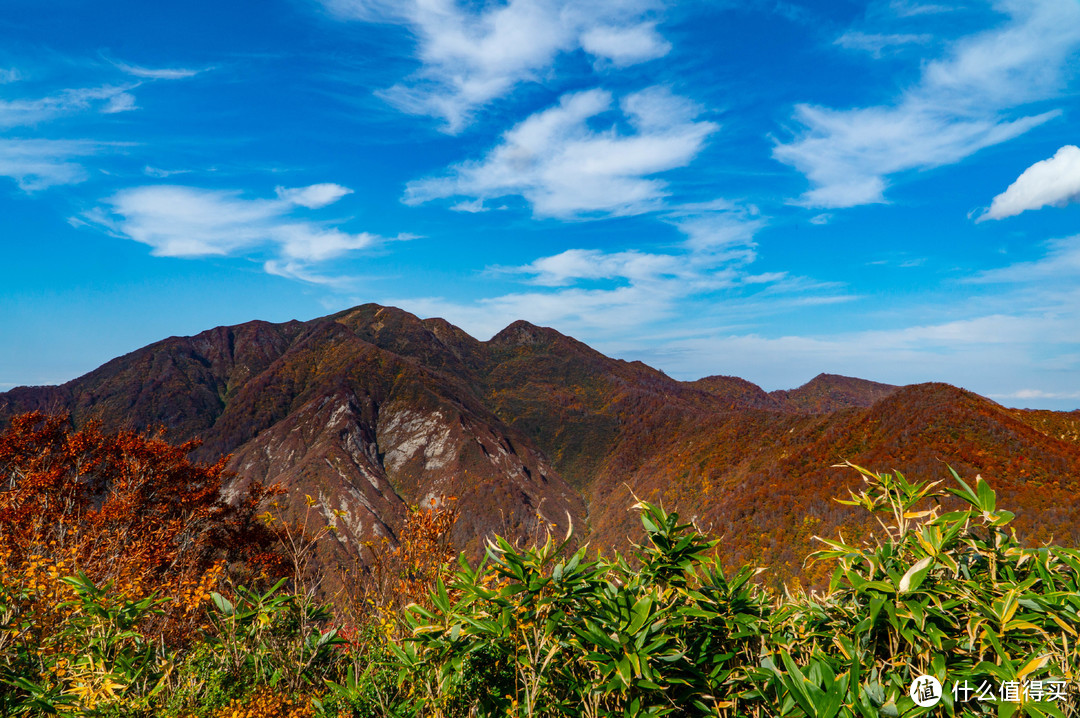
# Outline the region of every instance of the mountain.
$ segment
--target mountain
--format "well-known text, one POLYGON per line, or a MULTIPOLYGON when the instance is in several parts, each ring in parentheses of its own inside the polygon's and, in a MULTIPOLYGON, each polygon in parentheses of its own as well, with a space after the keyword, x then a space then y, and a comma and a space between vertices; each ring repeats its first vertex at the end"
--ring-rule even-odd
POLYGON ((783 406, 792 410, 810 413, 826 413, 845 408, 858 407, 868 407, 895 392, 899 387, 850 377, 822 373, 806 384, 793 390, 780 390, 769 393, 783 406))
POLYGON ((278 482, 288 490, 284 511, 300 519, 314 498, 319 522, 337 520, 340 531, 320 548, 320 562, 349 563, 362 555, 365 541, 395 540, 410 506, 454 496, 462 513, 453 537, 458 547, 476 556, 493 532, 521 541, 574 526, 576 535, 602 547, 621 547, 640 530, 630 507, 634 496, 660 501, 724 537, 721 549, 727 561, 770 564, 778 581, 796 577, 820 582, 823 570, 801 566, 813 536, 867 532, 871 528, 831 499, 858 487, 858 475, 832 466, 843 459, 879 470, 900 470, 918 479, 944 479, 949 463, 965 476, 980 472, 998 489, 1001 502, 1019 514, 1017 526, 1035 541, 1051 537, 1071 543, 1080 538, 1080 503, 1074 499, 1080 472, 1080 412, 1019 412, 946 384, 899 387, 824 373, 795 390, 767 392, 743 379, 718 375, 683 383, 641 363, 612 359, 555 330, 517 321, 484 343, 441 319, 422 319, 398 309, 370 304, 307 322, 254 322, 158 341, 58 387, 20 387, 0 395, 0 424, 15 413, 36 409, 69 411, 77 424, 95 418, 111 429, 164 425, 171 440, 202 438, 198 459, 230 453, 234 493, 251 481, 278 482))

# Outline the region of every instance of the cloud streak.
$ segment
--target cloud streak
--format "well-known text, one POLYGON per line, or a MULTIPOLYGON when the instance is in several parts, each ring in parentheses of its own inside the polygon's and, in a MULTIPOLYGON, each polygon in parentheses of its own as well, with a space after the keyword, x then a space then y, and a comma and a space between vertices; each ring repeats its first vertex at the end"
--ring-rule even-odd
POLYGON ((1071 284, 1080 278, 1080 235, 1046 242, 1047 251, 1045 255, 1038 260, 1026 262, 1019 262, 1005 267, 983 271, 968 279, 968 283, 980 284, 987 283, 1038 283, 1041 289, 1045 290, 1050 287, 1053 280, 1066 281, 1071 284))
MULTIPOLYGON (((93 141, 0 136, 0 176, 9 177, 25 192, 33 192, 54 186, 78 183, 87 179, 88 175, 78 159, 98 154, 108 147, 116 147, 118 143, 101 143, 93 141)), ((140 81, 61 90, 42 97, 20 97, 0 99, 0 130, 26 132, 57 119, 89 112, 112 115, 139 109, 132 91, 140 86, 140 81)), ((163 70, 155 71, 114 62, 123 71, 142 78, 171 79, 190 76, 194 71, 163 70)), ((0 70, 0 85, 14 83, 23 78, 16 69, 0 70)))
POLYGON ((623 350, 623 357, 638 358, 662 367, 677 378, 692 379, 716 373, 742 376, 772 390, 800 385, 821 371, 893 383, 944 381, 987 395, 993 393, 1003 399, 1066 398, 1075 390, 1069 378, 1080 366, 1075 337, 1080 329, 1080 316, 1052 316, 1027 312, 1014 314, 992 314, 935 323, 841 333, 770 336, 753 333, 709 331, 707 336, 674 337, 660 347, 641 345, 623 350), (1045 386, 1034 389, 1020 382, 1030 382, 1031 367, 1055 363, 1066 370, 1044 374, 1045 386))
POLYGON ((852 30, 844 33, 834 41, 835 45, 851 50, 867 52, 876 58, 880 58, 890 50, 896 51, 897 49, 913 45, 926 45, 933 40, 933 35, 922 33, 918 34, 904 33, 897 34, 881 33, 867 33, 852 30))
POLYGON ((194 77, 207 69, 167 68, 149 68, 117 61, 109 60, 112 64, 126 74, 143 79, 158 80, 179 80, 194 77))
POLYGON ((0 138, 0 176, 13 179, 23 192, 33 192, 57 185, 74 184, 85 180, 87 176, 86 169, 75 159, 98 154, 104 145, 87 141, 73 140, 57 140, 26 138, 0 138))
POLYGON ((79 112, 96 110, 106 114, 135 109, 134 100, 129 91, 135 88, 138 84, 106 85, 90 88, 68 89, 47 97, 0 100, 0 128, 7 128, 36 125, 63 116, 79 112))

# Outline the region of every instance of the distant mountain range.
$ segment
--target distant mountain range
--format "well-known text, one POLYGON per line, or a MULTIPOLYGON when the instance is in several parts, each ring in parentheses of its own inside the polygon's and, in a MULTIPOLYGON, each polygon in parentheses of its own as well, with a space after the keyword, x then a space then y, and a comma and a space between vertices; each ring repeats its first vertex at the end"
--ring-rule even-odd
POLYGON ((456 496, 462 514, 454 533, 458 547, 475 554, 494 532, 524 541, 553 526, 561 535, 572 521, 577 536, 607 550, 638 536, 632 496, 661 502, 723 537, 722 552, 728 562, 771 566, 777 582, 799 575, 820 582, 825 569, 802 566, 815 534, 833 536, 842 527, 849 540, 870 528, 865 518, 830 500, 859 485, 856 473, 832 466, 843 459, 877 470, 899 470, 915 479, 945 479, 948 463, 963 475, 982 474, 999 493, 999 504, 1018 513, 1017 528, 1031 540, 1075 545, 1080 537, 1080 412, 1011 410, 968 391, 937 383, 899 387, 824 373, 795 390, 767 392, 743 379, 718 375, 682 383, 645 364, 612 359, 555 330, 517 321, 484 343, 441 319, 420 319, 400 309, 369 304, 312 321, 275 324, 257 321, 156 342, 58 387, 22 387, 0 394, 0 425, 14 414, 37 409, 70 412, 76 424, 97 417, 107 428, 165 426, 172 440, 203 439, 196 457, 208 460, 230 452, 235 492, 249 481, 279 482, 290 491, 286 510, 298 517, 305 509, 305 494, 316 499, 325 518, 341 510, 337 539, 323 547, 321 561, 348 560, 363 542, 398 535, 409 505, 456 496))

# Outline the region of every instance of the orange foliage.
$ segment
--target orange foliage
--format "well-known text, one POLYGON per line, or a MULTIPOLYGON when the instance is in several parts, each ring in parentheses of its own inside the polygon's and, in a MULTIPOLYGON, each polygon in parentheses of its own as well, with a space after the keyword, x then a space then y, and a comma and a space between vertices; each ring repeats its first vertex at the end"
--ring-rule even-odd
POLYGON ((357 564, 354 576, 346 576, 343 583, 354 590, 350 596, 342 591, 333 602, 344 619, 355 625, 374 621, 389 634, 395 630, 397 618, 405 606, 414 603, 430 606, 430 592, 440 578, 448 582, 457 554, 450 534, 459 516, 455 497, 432 500, 427 507, 412 507, 399 536, 399 543, 394 547, 386 538, 381 542, 364 544, 371 553, 363 565, 357 564))
POLYGON ((272 491, 256 484, 236 507, 228 504, 220 497, 227 456, 212 464, 193 463, 186 457, 199 443, 168 444, 160 436, 124 431, 106 434, 94 421, 75 431, 66 416, 35 412, 14 417, 0 437, 0 566, 4 580, 20 576, 34 583, 83 570, 95 583, 114 582, 114 590, 133 599, 154 593, 171 598, 156 629, 171 639, 187 638, 198 621, 200 606, 228 566, 262 572, 273 566, 272 538, 257 519, 257 505, 272 491))
POLYGON ((316 715, 309 702, 305 704, 294 700, 287 696, 277 693, 270 689, 265 689, 243 699, 235 699, 216 713, 214 718, 312 718, 316 715))

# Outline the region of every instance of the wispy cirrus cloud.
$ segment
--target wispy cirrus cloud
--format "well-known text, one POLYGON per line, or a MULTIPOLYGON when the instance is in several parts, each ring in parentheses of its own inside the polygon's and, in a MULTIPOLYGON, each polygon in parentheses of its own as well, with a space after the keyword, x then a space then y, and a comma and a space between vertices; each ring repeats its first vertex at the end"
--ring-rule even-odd
POLYGON ((176 175, 192 173, 195 170, 187 169, 167 169, 146 165, 143 170, 143 174, 150 177, 161 179, 176 175))
POLYGON ((993 6, 1009 18, 1002 26, 956 41, 943 58, 924 64, 919 81, 900 95, 894 104, 842 110, 801 103, 795 110, 795 120, 803 128, 792 141, 777 143, 772 156, 804 173, 812 185, 799 202, 811 207, 846 207, 883 201, 889 176, 910 170, 931 168, 957 162, 981 149, 1010 140, 1058 115, 1057 111, 1011 117, 1009 113, 1031 102, 1054 97, 1064 86, 1069 59, 1080 49, 1080 5, 1073 0, 999 0, 993 6))
POLYGON ((130 93, 138 84, 104 85, 98 87, 69 89, 45 97, 9 99, 0 99, 0 128, 7 128, 36 125, 66 115, 87 111, 95 111, 108 114, 135 109, 134 97, 130 93))
POLYGON ((38 132, 41 126, 61 118, 90 113, 111 115, 139 109, 134 92, 142 83, 142 79, 175 79, 191 76, 196 71, 150 70, 120 63, 112 63, 128 74, 141 78, 136 81, 57 90, 44 96, 20 94, 15 84, 22 80, 22 74, 15 68, 0 71, 0 85, 9 85, 0 99, 0 129, 21 135, 0 137, 0 176, 11 178, 26 193, 58 185, 72 184, 86 180, 88 176, 80 160, 103 152, 118 144, 76 139, 52 139, 25 135, 38 132))
POLYGON ((1035 389, 1024 389, 1008 394, 994 394, 988 395, 992 398, 1028 400, 1053 399, 1080 399, 1080 392, 1052 392, 1035 389))
POLYGON ((1080 235, 1052 240, 1045 243, 1046 252, 1038 260, 1019 262, 1003 267, 982 271, 967 279, 967 283, 1003 283, 1007 284, 1024 283, 1037 284, 1040 290, 1045 291, 1052 290, 1055 283, 1067 282, 1070 286, 1080 279, 1080 235))
POLYGON ((208 70, 208 68, 191 69, 187 68, 150 68, 114 60, 110 60, 111 64, 126 74, 143 79, 156 80, 177 80, 190 78, 208 70))
POLYGON ((933 41, 933 35, 925 33, 867 33, 849 29, 834 41, 835 45, 851 50, 867 52, 875 57, 881 57, 888 52, 897 50, 914 45, 919 46, 925 45, 933 41))
POLYGON ((891 0, 887 5, 888 11, 899 17, 907 18, 920 16, 935 15, 951 12, 963 7, 962 3, 941 4, 937 3, 917 2, 913 0, 891 0))
POLYGON ((1037 209, 1052 205, 1061 206, 1080 201, 1080 147, 1067 145, 1060 148, 1053 157, 1037 162, 1029 167, 1002 193, 994 197, 990 206, 977 220, 1000 219, 1015 216, 1025 211, 1037 209))
POLYGON ((623 97, 618 108, 633 132, 621 133, 614 124, 602 130, 592 129, 590 121, 613 110, 612 93, 598 89, 564 95, 557 105, 530 116, 502 135, 501 141, 481 159, 455 164, 447 175, 416 180, 406 185, 405 204, 418 204, 442 198, 458 197, 481 201, 514 195, 524 197, 537 217, 563 217, 627 215, 661 209, 667 184, 651 176, 689 164, 703 148, 707 137, 719 129, 717 124, 697 119, 700 107, 662 87, 654 87, 623 97))
POLYGON ((73 184, 85 180, 88 173, 77 159, 97 154, 106 146, 99 143, 77 140, 58 140, 27 138, 0 138, 0 177, 7 177, 14 180, 19 188, 25 192, 33 192, 57 185, 73 184))
POLYGON ((297 216, 297 208, 324 208, 352 191, 339 185, 326 183, 296 188, 278 188, 275 199, 247 198, 237 191, 170 185, 155 185, 125 189, 104 200, 103 205, 70 220, 77 226, 93 226, 104 229, 114 236, 135 241, 150 247, 155 256, 192 258, 265 252, 272 256, 264 262, 264 269, 270 273, 319 284, 335 284, 343 279, 319 273, 318 264, 357 250, 367 249, 389 240, 371 233, 349 233, 329 224, 297 216))
POLYGON ((664 56, 672 46, 657 32, 656 21, 649 16, 660 6, 656 0, 621 0, 615 3, 598 0, 509 0, 505 3, 469 5, 450 0, 321 0, 338 17, 368 22, 395 23, 407 27, 416 39, 420 67, 410 79, 382 91, 379 95, 406 113, 442 118, 446 132, 457 133, 470 123, 474 111, 509 93, 519 83, 540 79, 560 55, 581 50, 592 56, 599 65, 625 66, 664 56))

